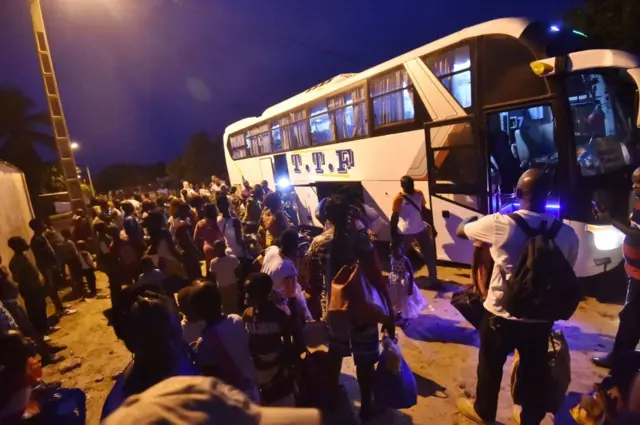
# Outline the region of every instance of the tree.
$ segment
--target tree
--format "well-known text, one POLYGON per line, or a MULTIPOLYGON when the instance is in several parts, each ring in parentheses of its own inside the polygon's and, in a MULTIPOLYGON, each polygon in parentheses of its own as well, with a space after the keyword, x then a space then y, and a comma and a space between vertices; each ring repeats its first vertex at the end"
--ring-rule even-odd
POLYGON ((24 173, 32 199, 36 199, 47 179, 47 168, 36 149, 37 145, 55 149, 54 139, 50 133, 51 124, 47 113, 35 111, 35 103, 23 92, 14 88, 0 87, 0 158, 20 168, 24 173))
POLYGON ((136 187, 155 183, 157 178, 166 176, 166 166, 164 162, 159 162, 152 164, 118 163, 110 165, 102 169, 96 176, 94 180, 94 185, 97 191, 103 193, 112 190, 117 190, 136 187))
POLYGON ((623 50, 635 53, 640 51, 640 14, 640 1, 636 0, 584 0, 583 5, 574 7, 567 12, 565 16, 566 21, 575 28, 585 33, 599 47, 623 50))
POLYGON ((200 131, 191 137, 184 153, 173 160, 167 168, 168 174, 175 180, 184 180, 197 183, 208 182, 213 174, 225 178, 227 173, 222 143, 216 143, 211 141, 209 135, 204 131, 200 131))

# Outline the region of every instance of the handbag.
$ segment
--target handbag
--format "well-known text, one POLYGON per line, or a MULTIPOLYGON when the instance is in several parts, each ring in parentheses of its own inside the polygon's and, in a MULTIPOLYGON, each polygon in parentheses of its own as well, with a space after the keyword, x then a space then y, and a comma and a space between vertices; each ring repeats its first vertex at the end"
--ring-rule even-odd
POLYGON ((378 323, 383 323, 385 319, 389 314, 388 309, 377 288, 372 285, 367 278, 359 260, 351 264, 343 266, 334 277, 331 283, 331 291, 327 311, 335 317, 339 316, 343 316, 343 320, 348 320, 358 325, 378 323))
POLYGON ((374 399, 383 407, 395 409, 404 409, 412 407, 417 404, 417 387, 415 378, 407 363, 402 356, 399 349, 396 344, 387 337, 383 338, 383 349, 375 372, 374 389, 374 399))
MULTIPOLYGON (((549 337, 548 356, 548 371, 550 375, 549 384, 550 385, 546 392, 547 413, 555 413, 562 408, 571 380, 571 372, 570 351, 565 337, 563 333, 559 331, 552 331, 549 337)), ((518 375, 519 366, 520 362, 517 350, 514 355, 510 384, 511 392, 514 404, 521 404, 520 399, 518 375)))
POLYGON ((475 287, 471 286, 453 294, 451 298, 451 303, 476 330, 480 329, 481 325, 487 314, 486 309, 484 308, 482 299, 475 287))

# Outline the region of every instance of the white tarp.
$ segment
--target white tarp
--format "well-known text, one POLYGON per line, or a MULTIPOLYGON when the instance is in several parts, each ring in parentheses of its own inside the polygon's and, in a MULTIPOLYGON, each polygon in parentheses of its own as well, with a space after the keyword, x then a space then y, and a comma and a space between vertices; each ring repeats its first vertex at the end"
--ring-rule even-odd
POLYGON ((18 169, 8 163, 0 161, 0 253, 4 265, 7 265, 13 253, 9 248, 7 244, 8 239, 13 236, 22 236, 29 242, 33 233, 28 225, 29 221, 34 217, 34 215, 23 173, 18 169))

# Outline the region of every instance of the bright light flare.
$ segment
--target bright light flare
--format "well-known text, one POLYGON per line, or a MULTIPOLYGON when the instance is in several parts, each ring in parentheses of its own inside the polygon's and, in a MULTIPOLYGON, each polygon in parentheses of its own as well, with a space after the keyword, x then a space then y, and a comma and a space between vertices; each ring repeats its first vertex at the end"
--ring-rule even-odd
POLYGON ((71 142, 70 145, 71 149, 73 150, 77 150, 81 147, 80 146, 78 142, 71 142))
POLYGON ((291 186, 291 184, 288 178, 284 177, 281 177, 277 182, 277 186, 282 189, 285 189, 291 186))

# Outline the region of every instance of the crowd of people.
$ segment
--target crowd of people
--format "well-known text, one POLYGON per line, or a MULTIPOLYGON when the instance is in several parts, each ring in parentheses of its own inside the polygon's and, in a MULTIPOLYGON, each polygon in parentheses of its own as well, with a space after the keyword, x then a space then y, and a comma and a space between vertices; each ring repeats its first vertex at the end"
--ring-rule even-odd
MULTIPOLYGON (((211 184, 196 189, 188 183, 174 197, 138 195, 94 198, 89 214, 78 209, 70 229, 59 232, 46 220, 31 220, 32 241, 15 236, 7 242, 14 253, 7 268, 0 265, 0 424, 81 424, 84 405, 83 394, 42 382, 40 364, 56 363, 65 347, 52 344, 48 335, 55 330, 47 319, 46 298, 50 297, 58 316, 77 313, 63 304, 58 292, 67 275, 75 298, 96 297, 96 270, 106 274, 111 302, 108 320, 132 356, 103 405, 102 418, 107 425, 134 423, 207 423, 207 415, 226 419, 228 423, 250 423, 249 418, 270 417, 270 424, 319 424, 323 417, 307 406, 329 410, 338 402, 342 359, 353 355, 361 401, 360 418, 364 422, 380 414, 374 395, 375 368, 380 354, 380 333, 394 341, 397 326, 402 327, 421 314, 427 304, 415 281, 414 268, 406 253, 415 246, 427 267, 429 287, 438 287, 433 220, 423 193, 416 189, 412 177, 404 176, 392 205, 390 274, 385 278, 382 263, 374 246, 379 215, 348 187, 322 200, 315 214, 323 229, 304 227, 300 202, 293 191, 272 190, 266 181, 254 186, 245 181, 242 188, 230 187, 213 175, 211 184), (305 339, 305 330, 311 322, 322 323, 328 332, 328 352, 309 353, 305 339), (345 290, 346 286, 365 285, 378 295, 374 300, 365 291, 345 290)), ((475 403, 463 398, 457 405, 462 414, 478 424, 495 422, 503 366, 509 353, 517 349, 520 358, 521 408, 516 417, 519 424, 539 424, 549 410, 542 395, 549 388, 547 347, 554 320, 515 316, 505 300, 516 275, 522 275, 520 261, 532 237, 542 234, 554 242, 552 265, 575 264, 579 241, 573 229, 545 212, 549 180, 541 170, 529 170, 518 181, 519 211, 511 215, 496 214, 463 222, 457 232, 460 238, 473 240, 476 252, 472 271, 484 302, 475 403)), ((627 375, 626 397, 617 408, 620 419, 632 414, 635 387, 627 375)), ((623 354, 615 350, 608 367, 623 354)))

